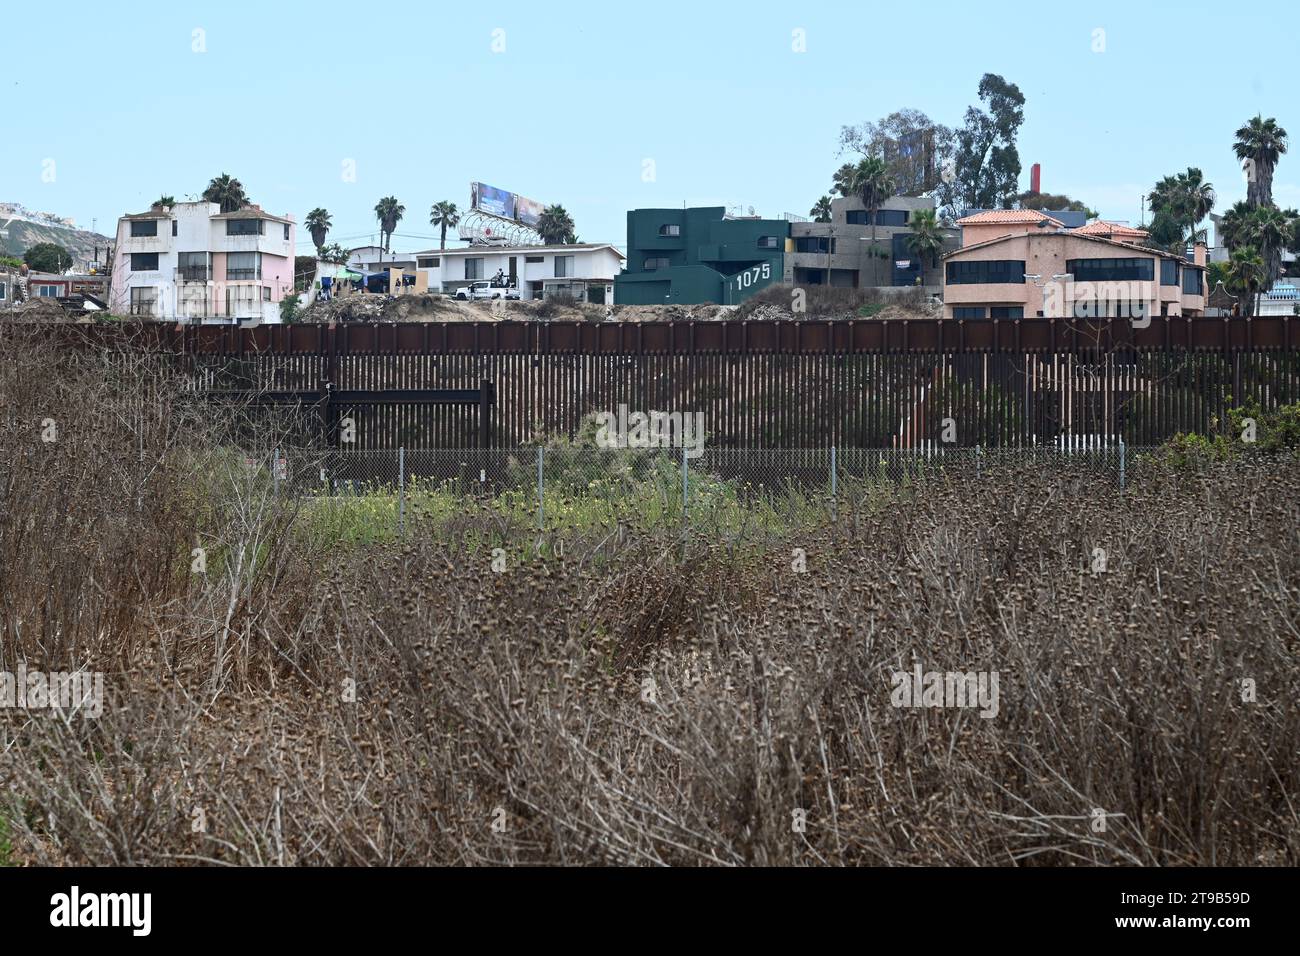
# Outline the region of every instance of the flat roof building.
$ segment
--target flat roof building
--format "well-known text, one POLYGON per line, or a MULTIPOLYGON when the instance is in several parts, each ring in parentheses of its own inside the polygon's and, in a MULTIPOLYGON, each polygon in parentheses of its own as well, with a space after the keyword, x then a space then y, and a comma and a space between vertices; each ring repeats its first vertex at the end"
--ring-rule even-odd
POLYGON ((724 207, 703 207, 684 209, 644 209, 628 211, 627 269, 616 278, 615 299, 618 304, 737 304, 765 287, 782 281, 790 223, 784 220, 728 217, 724 207))

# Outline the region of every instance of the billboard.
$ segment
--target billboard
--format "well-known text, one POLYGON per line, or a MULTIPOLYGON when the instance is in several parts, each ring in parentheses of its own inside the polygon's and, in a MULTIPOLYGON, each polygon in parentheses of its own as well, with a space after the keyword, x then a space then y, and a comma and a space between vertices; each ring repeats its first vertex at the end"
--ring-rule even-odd
POLYGON ((472 182, 471 187, 471 209, 509 220, 515 221, 530 227, 535 227, 544 207, 542 203, 478 182, 472 182))

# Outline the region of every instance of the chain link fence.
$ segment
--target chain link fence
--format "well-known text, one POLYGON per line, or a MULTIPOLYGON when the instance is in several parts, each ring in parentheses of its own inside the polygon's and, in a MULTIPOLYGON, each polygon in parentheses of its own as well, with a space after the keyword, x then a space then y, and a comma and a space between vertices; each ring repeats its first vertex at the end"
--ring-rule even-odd
POLYGON ((821 517, 879 488, 915 485, 938 481, 1013 481, 1022 469, 1067 469, 1123 489, 1139 456, 1150 449, 1117 445, 1086 449, 1039 447, 1004 449, 940 447, 917 449, 743 449, 703 448, 609 449, 567 446, 522 447, 511 449, 409 449, 316 453, 274 451, 262 461, 270 471, 278 493, 337 502, 363 498, 379 520, 403 529, 413 515, 453 513, 471 502, 487 505, 541 531, 577 526, 641 525, 726 528, 744 524, 787 524, 802 517, 821 517))

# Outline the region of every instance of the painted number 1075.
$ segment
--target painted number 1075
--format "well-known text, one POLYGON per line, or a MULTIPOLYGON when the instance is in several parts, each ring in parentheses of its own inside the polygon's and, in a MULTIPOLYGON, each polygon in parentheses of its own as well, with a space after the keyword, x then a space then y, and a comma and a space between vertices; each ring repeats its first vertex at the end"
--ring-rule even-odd
POLYGON ((737 275, 736 279, 738 288, 742 289, 750 287, 755 283, 761 280, 767 280, 771 278, 771 263, 764 263, 747 269, 737 275))

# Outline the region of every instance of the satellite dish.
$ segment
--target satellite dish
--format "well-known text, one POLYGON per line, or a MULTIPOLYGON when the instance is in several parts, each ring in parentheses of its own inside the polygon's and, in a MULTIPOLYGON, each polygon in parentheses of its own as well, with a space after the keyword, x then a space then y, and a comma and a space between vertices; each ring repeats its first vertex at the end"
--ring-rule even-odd
POLYGON ((748 213, 751 217, 755 215, 755 210, 753 206, 749 206, 748 209, 748 213))

